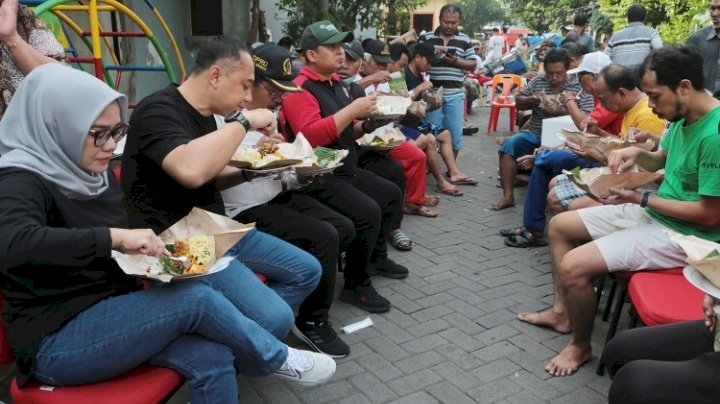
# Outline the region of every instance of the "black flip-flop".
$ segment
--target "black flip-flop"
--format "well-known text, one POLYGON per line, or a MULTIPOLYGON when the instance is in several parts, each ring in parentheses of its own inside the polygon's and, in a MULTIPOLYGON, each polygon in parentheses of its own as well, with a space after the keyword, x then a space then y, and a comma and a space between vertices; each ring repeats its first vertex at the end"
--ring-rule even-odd
POLYGON ((530 232, 526 231, 521 234, 510 236, 504 241, 507 246, 518 248, 539 247, 548 245, 548 242, 546 238, 535 238, 530 232))

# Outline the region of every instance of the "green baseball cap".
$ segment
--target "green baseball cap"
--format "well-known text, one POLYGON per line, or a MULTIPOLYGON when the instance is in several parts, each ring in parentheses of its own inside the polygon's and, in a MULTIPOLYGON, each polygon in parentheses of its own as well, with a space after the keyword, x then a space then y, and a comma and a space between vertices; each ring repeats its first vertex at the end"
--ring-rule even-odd
POLYGON ((325 45, 336 44, 342 42, 348 42, 353 40, 354 36, 352 32, 340 32, 329 20, 323 20, 314 23, 305 28, 302 35, 301 42, 301 48, 304 50, 314 49, 319 45, 325 45))

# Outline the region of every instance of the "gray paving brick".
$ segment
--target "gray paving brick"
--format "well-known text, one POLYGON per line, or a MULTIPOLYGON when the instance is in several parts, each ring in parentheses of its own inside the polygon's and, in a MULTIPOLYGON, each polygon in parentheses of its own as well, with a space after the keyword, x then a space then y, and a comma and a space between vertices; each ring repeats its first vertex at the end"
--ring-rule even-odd
POLYGON ((413 318, 420 323, 423 323, 431 320, 448 314, 452 312, 453 310, 445 305, 433 307, 421 310, 411 314, 412 318, 413 318))
POLYGON ((552 351, 545 346, 532 339, 532 338, 526 335, 521 334, 513 337, 508 340, 525 352, 536 357, 540 359, 548 359, 553 357, 557 354, 553 351, 552 351))
POLYGON ((420 354, 412 355, 405 359, 394 362, 395 366, 403 372, 403 373, 408 374, 431 368, 439 364, 447 361, 447 359, 435 351, 430 351, 420 354))
POLYGON ((442 318, 436 318, 429 321, 421 323, 417 325, 407 328, 407 331, 411 334, 416 337, 420 337, 425 336, 431 334, 438 333, 451 327, 451 325, 442 318))
POLYGON ((387 402, 398 398, 398 395, 387 386, 384 381, 379 379, 373 375, 368 373, 361 374, 350 377, 350 382, 356 387, 357 391, 363 394, 370 402, 377 403, 387 402))
POLYGON ((477 318, 478 323, 482 326, 486 328, 492 328, 494 327, 512 320, 517 316, 506 309, 502 309, 497 311, 487 314, 477 318))
POLYGON ((376 322, 374 326, 378 333, 379 334, 388 338, 392 340, 396 344, 403 343, 413 339, 415 337, 413 335, 407 332, 405 328, 399 326, 395 323, 391 321, 387 321, 381 318, 376 322))
POLYGON ((353 393, 355 388, 346 381, 339 381, 337 382, 330 382, 307 390, 300 393, 300 397, 306 402, 319 403, 323 403, 336 401, 353 393))
POLYGON ((456 364, 448 361, 437 364, 430 369, 435 373, 441 376, 446 380, 462 390, 466 391, 476 387, 478 383, 474 374, 457 366, 456 364))
POLYGON ((502 324, 495 327, 493 327, 482 333, 477 336, 478 339, 486 345, 492 345, 499 341, 502 341, 508 339, 513 336, 518 334, 520 332, 518 330, 505 324, 502 324))
POLYGON ((402 295, 398 294, 393 294, 395 295, 385 297, 392 303, 394 308, 408 314, 421 310, 424 307, 410 299, 409 299, 402 295))
POLYGON ((464 349, 468 352, 475 351, 484 347, 484 344, 475 338, 468 335, 457 329, 446 329, 438 334, 448 341, 464 349))
POLYGON ((387 385, 400 396, 406 396, 414 392, 425 389, 426 387, 441 381, 440 377, 429 369, 424 369, 401 378, 390 381, 387 385))
MULTIPOLYGON (((295 396, 292 391, 288 390, 286 386, 281 383, 276 383, 276 384, 260 386, 255 388, 259 396, 267 403, 276 403, 280 404, 285 403, 301 403, 300 399, 295 396)), ((244 402, 244 397, 241 398, 244 402)))
POLYGON ((396 343, 385 336, 381 336, 366 341, 366 345, 386 359, 391 362, 397 361, 405 358, 410 355, 396 343))
POLYGON ((449 342, 437 334, 432 334, 427 336, 421 337, 414 340, 401 345, 403 349, 411 353, 418 353, 430 351, 439 346, 445 345, 449 342))
POLYGON ((358 393, 353 395, 349 397, 343 398, 343 399, 339 401, 339 403, 344 404, 368 404, 373 403, 361 394, 358 393))
POLYGON ((512 375, 505 378, 500 379, 484 384, 479 387, 468 392, 468 393, 477 403, 495 403, 503 399, 523 391, 522 387, 513 382, 514 377, 512 375))
POLYGON ((507 357, 512 354, 521 350, 516 346, 507 341, 501 341, 497 343, 472 352, 473 356, 477 357, 479 359, 484 362, 489 362, 500 358, 507 357))
POLYGON ((453 312, 461 314, 468 318, 476 319, 482 317, 487 312, 483 310, 483 303, 476 305, 472 305, 460 300, 456 300, 445 303, 445 306, 451 308, 453 312))
POLYGON ((506 403, 504 402, 515 404, 535 404, 543 402, 541 399, 534 395, 533 395, 526 391, 524 391, 508 398, 507 401, 503 400, 498 403, 506 403))
POLYGON ((426 389, 427 392, 441 403, 446 403, 461 404, 465 403, 470 404, 475 402, 466 394, 448 382, 442 382, 431 386, 426 389))
POLYGON ((400 399, 395 402, 397 404, 433 404, 439 402, 427 393, 423 391, 424 392, 417 392, 409 395, 400 399))
POLYGON ((534 395, 545 401, 549 401, 558 397, 562 394, 560 391, 546 383, 546 381, 525 370, 523 370, 517 373, 518 376, 513 381, 527 391, 531 391, 534 395))
POLYGON ((414 302, 424 308, 434 307, 446 303, 455 299, 455 297, 445 292, 442 292, 426 297, 415 299, 414 302))
POLYGON ((446 344, 435 349, 450 361, 458 366, 462 369, 467 371, 479 367, 483 362, 473 356, 454 344, 446 344))
POLYGON ((451 313, 441 318, 448 323, 453 327, 465 333, 470 335, 474 335, 482 332, 486 330, 486 329, 478 324, 474 321, 470 319, 459 313, 451 313))
POLYGON ((557 399, 553 402, 560 404, 572 404, 580 402, 589 404, 596 403, 605 403, 606 401, 605 397, 604 397, 593 390, 587 387, 583 387, 557 399))
POLYGON ((378 378, 382 380, 390 380, 401 376, 404 374, 379 354, 370 354, 358 360, 358 363, 378 378))
POLYGON ((479 384, 481 385, 520 371, 521 368, 516 364, 508 359, 502 358, 485 364, 471 371, 477 376, 479 384))

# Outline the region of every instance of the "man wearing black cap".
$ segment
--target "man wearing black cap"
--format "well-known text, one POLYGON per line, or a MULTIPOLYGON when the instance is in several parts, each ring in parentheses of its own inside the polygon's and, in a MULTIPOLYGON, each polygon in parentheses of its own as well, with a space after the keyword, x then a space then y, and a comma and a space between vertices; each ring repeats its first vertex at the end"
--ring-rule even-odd
POLYGON ((317 199, 352 220, 355 226, 356 236, 346 252, 345 284, 340 299, 372 312, 383 312, 390 309, 391 303, 376 292, 368 276, 369 271, 388 277, 399 279, 407 277, 408 269, 395 263, 387 257, 385 234, 390 229, 399 227, 398 222, 403 217, 400 208, 402 196, 399 188, 394 184, 356 166, 357 160, 357 146, 355 139, 365 133, 374 130, 373 125, 358 119, 375 111, 376 96, 360 97, 351 102, 337 74, 344 64, 345 52, 339 43, 353 40, 352 33, 339 31, 328 21, 319 21, 308 26, 303 33, 302 45, 308 64, 294 81, 306 91, 287 95, 282 101, 283 128, 287 137, 302 132, 313 146, 323 146, 348 150, 349 154, 343 165, 331 175, 313 183, 300 191, 317 199))
MULTIPOLYGON (((355 232, 353 223, 347 218, 311 197, 290 192, 283 192, 281 181, 275 181, 260 177, 257 181, 246 182, 222 190, 227 215, 242 223, 255 223, 256 228, 288 242, 310 253, 318 259, 323 271, 318 287, 300 305, 292 332, 315 350, 337 358, 346 357, 351 350, 338 336, 328 319, 328 313, 334 297, 336 268, 338 261, 338 251, 344 251, 353 239, 355 232)), ((267 108, 277 110, 285 93, 303 91, 292 80, 296 77, 291 68, 291 55, 285 50, 276 44, 266 44, 254 48, 252 58, 255 68, 255 78, 252 91, 252 101, 246 105, 248 110, 267 108)), ((259 132, 248 132, 240 147, 253 147, 271 140, 259 132)), ((216 115, 217 126, 222 126, 222 118, 216 115)), ((272 141, 284 142, 282 135, 272 141)), ((227 167, 227 171, 238 171, 234 168, 227 167)))

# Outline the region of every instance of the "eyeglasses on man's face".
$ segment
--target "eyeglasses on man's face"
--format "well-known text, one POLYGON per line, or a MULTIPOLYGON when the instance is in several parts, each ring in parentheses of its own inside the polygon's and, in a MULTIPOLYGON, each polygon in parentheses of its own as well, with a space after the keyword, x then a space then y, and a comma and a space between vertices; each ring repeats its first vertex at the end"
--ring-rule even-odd
POLYGON ((266 90, 273 100, 275 100, 279 101, 283 99, 286 93, 279 89, 277 87, 266 81, 261 81, 260 84, 266 90))
POLYGON ((129 123, 122 123, 112 128, 103 128, 93 127, 89 130, 88 134, 94 138, 94 145, 97 147, 101 147, 104 145, 112 138, 115 143, 120 142, 127 134, 129 127, 129 123))

